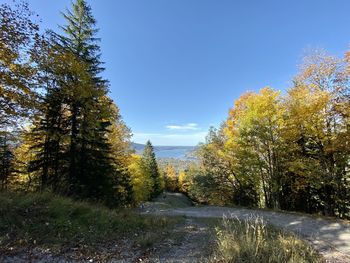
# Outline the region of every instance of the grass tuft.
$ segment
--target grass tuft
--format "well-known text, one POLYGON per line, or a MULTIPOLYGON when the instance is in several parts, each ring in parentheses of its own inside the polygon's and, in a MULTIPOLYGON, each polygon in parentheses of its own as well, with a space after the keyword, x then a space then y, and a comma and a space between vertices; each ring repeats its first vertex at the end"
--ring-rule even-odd
POLYGON ((320 256, 303 241, 302 241, 295 236, 276 229, 268 225, 259 217, 242 220, 231 218, 224 218, 221 226, 216 228, 217 243, 216 248, 209 262, 220 262, 241 263, 245 262, 266 263, 278 263, 282 262, 295 263, 311 263, 322 262, 320 256))

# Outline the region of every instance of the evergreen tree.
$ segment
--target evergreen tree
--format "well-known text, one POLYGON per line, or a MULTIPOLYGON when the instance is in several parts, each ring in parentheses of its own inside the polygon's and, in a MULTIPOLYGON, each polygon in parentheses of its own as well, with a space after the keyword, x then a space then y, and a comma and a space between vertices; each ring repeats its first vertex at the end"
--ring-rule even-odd
POLYGON ((108 90, 107 81, 103 80, 98 74, 102 71, 100 57, 100 49, 98 43, 96 22, 92 14, 90 6, 83 0, 77 0, 72 6, 72 10, 67 10, 63 15, 67 22, 67 25, 62 27, 65 33, 65 36, 59 36, 62 45, 68 49, 87 65, 87 70, 90 74, 93 83, 78 94, 73 94, 69 99, 70 110, 71 114, 70 121, 71 125, 69 159, 70 157, 69 177, 73 186, 78 183, 81 190, 87 194, 98 195, 100 187, 93 189, 98 183, 104 181, 102 177, 111 173, 113 169, 108 158, 109 146, 105 136, 108 131, 107 127, 111 124, 112 112, 109 110, 111 103, 106 97, 108 90), (93 187, 89 190, 87 186, 93 187))
POLYGON ((43 190, 48 187, 57 192, 67 192, 67 172, 68 162, 67 157, 70 128, 69 123, 69 118, 70 114, 67 105, 67 97, 71 92, 75 92, 79 88, 81 89, 88 84, 89 75, 85 72, 84 64, 77 61, 74 55, 55 43, 54 39, 50 39, 43 44, 40 54, 35 57, 38 66, 43 73, 39 82, 46 91, 45 97, 41 99, 38 117, 33 122, 33 126, 28 135, 34 143, 30 148, 36 153, 36 157, 29 162, 29 172, 34 172, 40 175, 40 189, 43 190), (79 77, 80 81, 76 82, 66 76, 74 76, 79 77))
POLYGON ((70 193, 78 193, 79 196, 84 197, 108 200, 108 204, 124 204, 130 200, 131 187, 125 167, 116 164, 116 160, 113 156, 113 147, 109 135, 112 131, 112 124, 118 123, 120 116, 115 111, 114 104, 108 96, 108 82, 99 75, 104 70, 100 58, 100 48, 98 44, 96 21, 93 16, 89 5, 83 0, 77 0, 72 6, 72 10, 66 10, 64 16, 68 25, 61 27, 65 31, 65 36, 58 36, 61 46, 74 54, 78 60, 84 64, 86 73, 88 73, 87 82, 82 85, 80 77, 73 74, 68 77, 78 84, 76 92, 66 93, 66 103, 69 108, 69 126, 70 132, 69 149, 67 153, 69 165, 68 177, 71 185, 70 193))
MULTIPOLYGON (((130 202, 131 186, 127 170, 127 164, 120 163, 120 158, 114 157, 118 146, 115 142, 123 142, 128 140, 127 128, 124 127, 117 108, 108 96, 108 82, 99 76, 102 71, 100 56, 99 39, 95 37, 97 31, 91 9, 84 0, 77 0, 72 7, 72 11, 67 10, 64 16, 67 21, 67 25, 62 27, 66 35, 63 36, 50 32, 50 39, 43 44, 41 56, 37 56, 38 63, 42 72, 42 84, 46 91, 46 95, 42 102, 41 117, 32 131, 38 142, 33 148, 37 149, 37 158, 30 165, 32 170, 40 171, 42 188, 49 187, 56 191, 83 198, 103 200, 110 205, 121 205, 130 202), (117 126, 126 132, 117 133, 119 140, 113 139, 112 134, 117 126)), ((126 145, 118 144, 124 149, 126 145)))
POLYGON ((146 168, 149 172, 151 176, 153 183, 153 190, 151 194, 152 198, 156 197, 162 192, 161 183, 161 178, 153 147, 150 141, 147 141, 147 142, 142 155, 142 160, 146 168))

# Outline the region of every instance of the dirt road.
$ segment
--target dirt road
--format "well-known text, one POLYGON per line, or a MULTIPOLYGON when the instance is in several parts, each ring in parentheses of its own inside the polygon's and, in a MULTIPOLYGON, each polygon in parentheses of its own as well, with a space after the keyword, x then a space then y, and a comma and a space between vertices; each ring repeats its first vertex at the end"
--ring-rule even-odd
POLYGON ((267 211, 238 208, 232 208, 209 206, 203 206, 201 207, 190 207, 167 209, 159 209, 158 211, 146 212, 143 213, 162 214, 160 215, 176 216, 180 215, 189 217, 200 218, 220 218, 224 216, 229 216, 244 219, 254 216, 258 216, 264 218, 264 220, 273 225, 295 233, 299 235, 306 240, 318 251, 323 255, 327 262, 333 262, 350 263, 350 224, 345 222, 315 218, 305 215, 267 211))

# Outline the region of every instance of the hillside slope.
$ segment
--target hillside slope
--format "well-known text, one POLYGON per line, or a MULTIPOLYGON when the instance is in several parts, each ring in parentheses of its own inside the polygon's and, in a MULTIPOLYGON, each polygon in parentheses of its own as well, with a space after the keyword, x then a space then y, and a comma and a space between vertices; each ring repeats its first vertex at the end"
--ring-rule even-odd
POLYGON ((0 262, 83 262, 105 262, 121 260, 132 262, 142 258, 154 242, 162 241, 167 237, 177 223, 184 221, 180 217, 176 218, 145 216, 140 215, 129 210, 111 210, 102 206, 90 204, 85 202, 80 202, 46 193, 42 194, 28 194, 0 193, 0 262))
POLYGON ((262 250, 257 254, 243 252, 255 247, 254 240, 246 236, 247 231, 252 231, 252 227, 243 225, 234 220, 223 226, 220 219, 204 219, 193 217, 174 216, 172 213, 170 217, 158 213, 164 211, 173 212, 179 209, 196 209, 188 198, 182 194, 176 193, 165 193, 140 210, 148 214, 142 215, 136 210, 111 210, 104 207, 83 202, 77 202, 70 199, 46 193, 42 194, 28 194, 0 193, 0 262, 16 263, 35 262, 44 262, 48 263, 61 262, 67 263, 86 262, 204 262, 212 263, 225 262, 257 262, 266 263, 269 255, 280 258, 282 256, 288 260, 276 260, 271 262, 320 262, 314 252, 302 242, 294 237, 272 229, 265 231, 259 245, 262 250), (230 260, 227 256, 231 257, 232 253, 239 246, 239 251, 235 260, 230 260), (239 230, 235 236, 239 240, 232 240, 232 230, 239 230), (246 255, 250 255, 254 260, 245 261, 246 255))

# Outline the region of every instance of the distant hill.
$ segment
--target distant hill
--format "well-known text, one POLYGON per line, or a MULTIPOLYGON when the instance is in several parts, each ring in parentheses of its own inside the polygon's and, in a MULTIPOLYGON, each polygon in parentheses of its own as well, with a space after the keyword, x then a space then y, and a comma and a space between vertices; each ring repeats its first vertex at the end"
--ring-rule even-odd
MULTIPOLYGON (((191 155, 194 151, 196 148, 196 146, 154 146, 154 150, 157 158, 172 158, 185 160, 190 159, 192 159, 191 155)), ((132 143, 132 146, 135 150, 137 154, 141 154, 145 146, 144 144, 134 143, 132 143)))

